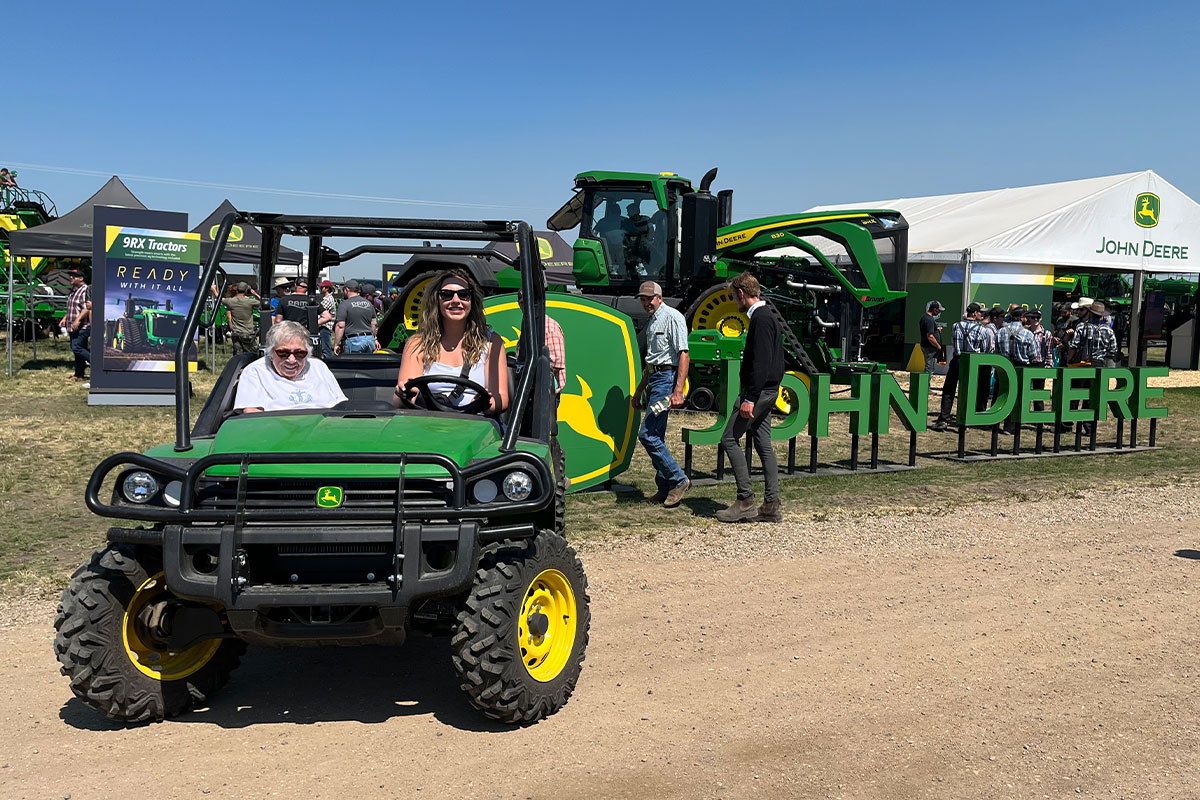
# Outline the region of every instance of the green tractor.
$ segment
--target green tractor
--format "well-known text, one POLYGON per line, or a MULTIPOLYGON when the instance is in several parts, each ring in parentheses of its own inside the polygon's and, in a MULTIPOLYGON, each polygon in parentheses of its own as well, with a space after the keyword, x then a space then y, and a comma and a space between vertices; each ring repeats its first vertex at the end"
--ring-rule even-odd
MULTIPOLYGON (((203 705, 228 679, 248 644, 267 646, 401 644, 409 634, 445 635, 449 640, 450 663, 469 702, 486 715, 513 725, 534 723, 562 708, 580 677, 590 620, 586 575, 566 536, 564 458, 554 423, 556 397, 543 335, 547 300, 531 229, 525 222, 358 218, 229 213, 221 224, 188 314, 176 335, 176 441, 142 453, 122 452, 102 460, 87 485, 85 502, 96 515, 130 521, 107 529, 107 542, 71 577, 56 620, 55 653, 76 697, 112 718, 132 722, 159 720, 203 705), (418 245, 367 244, 341 253, 323 244, 336 236, 413 241, 431 236, 467 242, 498 241, 522 245, 516 263, 525 287, 513 323, 526 331, 510 358, 510 404, 499 416, 487 416, 488 389, 458 375, 436 378, 476 392, 476 400, 461 408, 439 402, 429 386, 434 376, 416 379, 431 404, 424 409, 396 409, 391 405, 401 358, 392 352, 346 355, 327 364, 348 399, 334 408, 300 408, 247 413, 234 407, 238 382, 255 354, 242 353, 229 360, 193 426, 185 346, 193 337, 233 223, 263 229, 262 281, 269 286, 281 232, 308 237, 311 243, 310 283, 326 259, 340 264, 366 252, 424 253, 434 248, 418 245)), ((263 305, 262 332, 270 325, 269 305, 263 305)))
POLYGON ((15 187, 0 187, 0 320, 5 320, 9 314, 10 286, 14 335, 20 338, 50 335, 57 332, 66 309, 66 296, 69 292, 68 280, 55 271, 55 266, 65 268, 70 264, 62 259, 52 259, 39 256, 12 256, 8 234, 42 225, 56 218, 56 209, 52 200, 43 192, 15 187))
MULTIPOLYGON (((739 272, 751 270, 764 286, 769 307, 784 320, 788 370, 804 377, 826 372, 842 383, 853 373, 883 371, 884 365, 865 356, 874 310, 907 294, 901 289, 906 275, 908 224, 899 212, 873 209, 779 215, 732 223, 732 190, 710 193, 717 171, 714 167, 694 189, 690 180, 674 174, 591 171, 576 175, 574 196, 547 220, 551 231, 579 230, 574 246, 571 282, 586 297, 612 306, 630 316, 641 331, 647 316, 634 296, 641 281, 654 280, 663 287, 664 301, 682 312, 693 331, 717 331, 727 336, 742 336, 749 325, 725 286, 739 272)), ((405 287, 398 302, 381 324, 381 334, 396 343, 415 326, 416 297, 437 266, 438 256, 424 256, 397 275, 396 283, 405 287)), ((719 364, 693 358, 689 381, 688 404, 701 411, 713 407, 719 372, 719 364)), ((478 259, 467 265, 483 287, 502 291, 515 284, 512 268, 478 259)), ((788 397, 780 400, 780 410, 789 410, 788 397)))
POLYGON ((125 306, 121 317, 106 321, 105 334, 105 344, 122 352, 141 353, 174 348, 178 343, 185 319, 184 315, 173 310, 171 300, 166 300, 165 304, 156 300, 136 297, 131 294, 123 301, 119 299, 115 303, 125 306))

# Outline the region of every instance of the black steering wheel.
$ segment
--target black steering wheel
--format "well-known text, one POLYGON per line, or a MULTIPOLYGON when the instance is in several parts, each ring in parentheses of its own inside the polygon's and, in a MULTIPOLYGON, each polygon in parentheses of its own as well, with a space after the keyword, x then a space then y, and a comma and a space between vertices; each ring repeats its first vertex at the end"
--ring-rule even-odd
POLYGON ((465 377, 457 375, 426 375, 409 379, 406 384, 407 390, 416 390, 419 398, 426 408, 437 411, 467 414, 480 414, 486 411, 490 406, 492 398, 487 389, 479 384, 465 377), (440 396, 432 391, 430 387, 433 383, 450 385, 475 392, 474 398, 464 405, 459 406, 448 403, 440 396))

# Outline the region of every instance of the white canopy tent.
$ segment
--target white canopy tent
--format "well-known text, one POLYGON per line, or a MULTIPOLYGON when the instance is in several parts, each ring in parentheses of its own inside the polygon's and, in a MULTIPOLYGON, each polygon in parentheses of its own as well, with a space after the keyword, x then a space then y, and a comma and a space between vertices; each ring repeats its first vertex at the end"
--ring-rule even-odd
MULTIPOLYGON (((1147 171, 1041 185, 926 197, 902 198, 817 207, 809 211, 847 209, 890 209, 900 211, 909 223, 909 264, 936 263, 958 266, 947 274, 947 279, 962 280, 963 307, 969 302, 973 267, 986 266, 991 276, 1006 273, 1011 283, 1052 278, 1052 266, 1084 270, 1125 272, 1134 274, 1133 316, 1139 318, 1144 273, 1200 272, 1200 205, 1153 171, 1147 171), (1030 268, 1050 265, 1050 273, 1030 268)), ((1137 353, 1137 326, 1131 330, 1130 353, 1137 353)))

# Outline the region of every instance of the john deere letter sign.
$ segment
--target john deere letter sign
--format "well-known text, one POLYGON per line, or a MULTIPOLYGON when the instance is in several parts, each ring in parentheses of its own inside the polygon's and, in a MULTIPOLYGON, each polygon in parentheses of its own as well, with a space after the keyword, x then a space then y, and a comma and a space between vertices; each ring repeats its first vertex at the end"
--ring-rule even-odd
MULTIPOLYGON (((563 329, 566 346, 566 381, 560 396, 558 412, 558 437, 566 456, 566 474, 571 479, 570 492, 603 482, 627 469, 636 443, 638 414, 628 401, 641 379, 640 360, 635 331, 629 318, 608 306, 570 294, 551 293, 547 295, 548 313, 563 329)), ((503 338, 511 352, 520 338, 521 312, 514 294, 487 298, 485 308, 489 325, 503 338)))
MULTIPOLYGON (((1134 256, 1176 261, 1189 260, 1189 245, 1164 244, 1148 239, 1140 241, 1121 240, 1102 235, 1101 245, 1093 252, 1100 254, 1123 256, 1134 256)), ((1159 224, 1161 211, 1161 200, 1155 193, 1144 192, 1136 195, 1132 214, 1133 222, 1139 227, 1148 229, 1154 228, 1159 224)))

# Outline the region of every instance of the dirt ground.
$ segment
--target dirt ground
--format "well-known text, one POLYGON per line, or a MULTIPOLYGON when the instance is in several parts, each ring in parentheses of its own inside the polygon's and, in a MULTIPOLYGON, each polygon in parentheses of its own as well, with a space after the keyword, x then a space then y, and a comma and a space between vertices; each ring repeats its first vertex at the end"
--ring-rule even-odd
POLYGON ((638 542, 590 542, 582 554, 592 583, 593 621, 587 663, 576 694, 561 713, 529 729, 503 729, 479 717, 458 694, 444 643, 421 639, 399 649, 252 650, 230 684, 206 710, 161 724, 122 729, 73 699, 51 653, 53 603, 29 600, 0 608, 4 653, 0 670, 0 798, 119 798, 153 792, 158 797, 553 798, 985 798, 1034 797, 1196 798, 1200 793, 1197 595, 1200 591, 1200 502, 1192 483, 1160 489, 1124 490, 1063 500, 961 506, 946 516, 792 515, 783 525, 667 530, 638 542))

